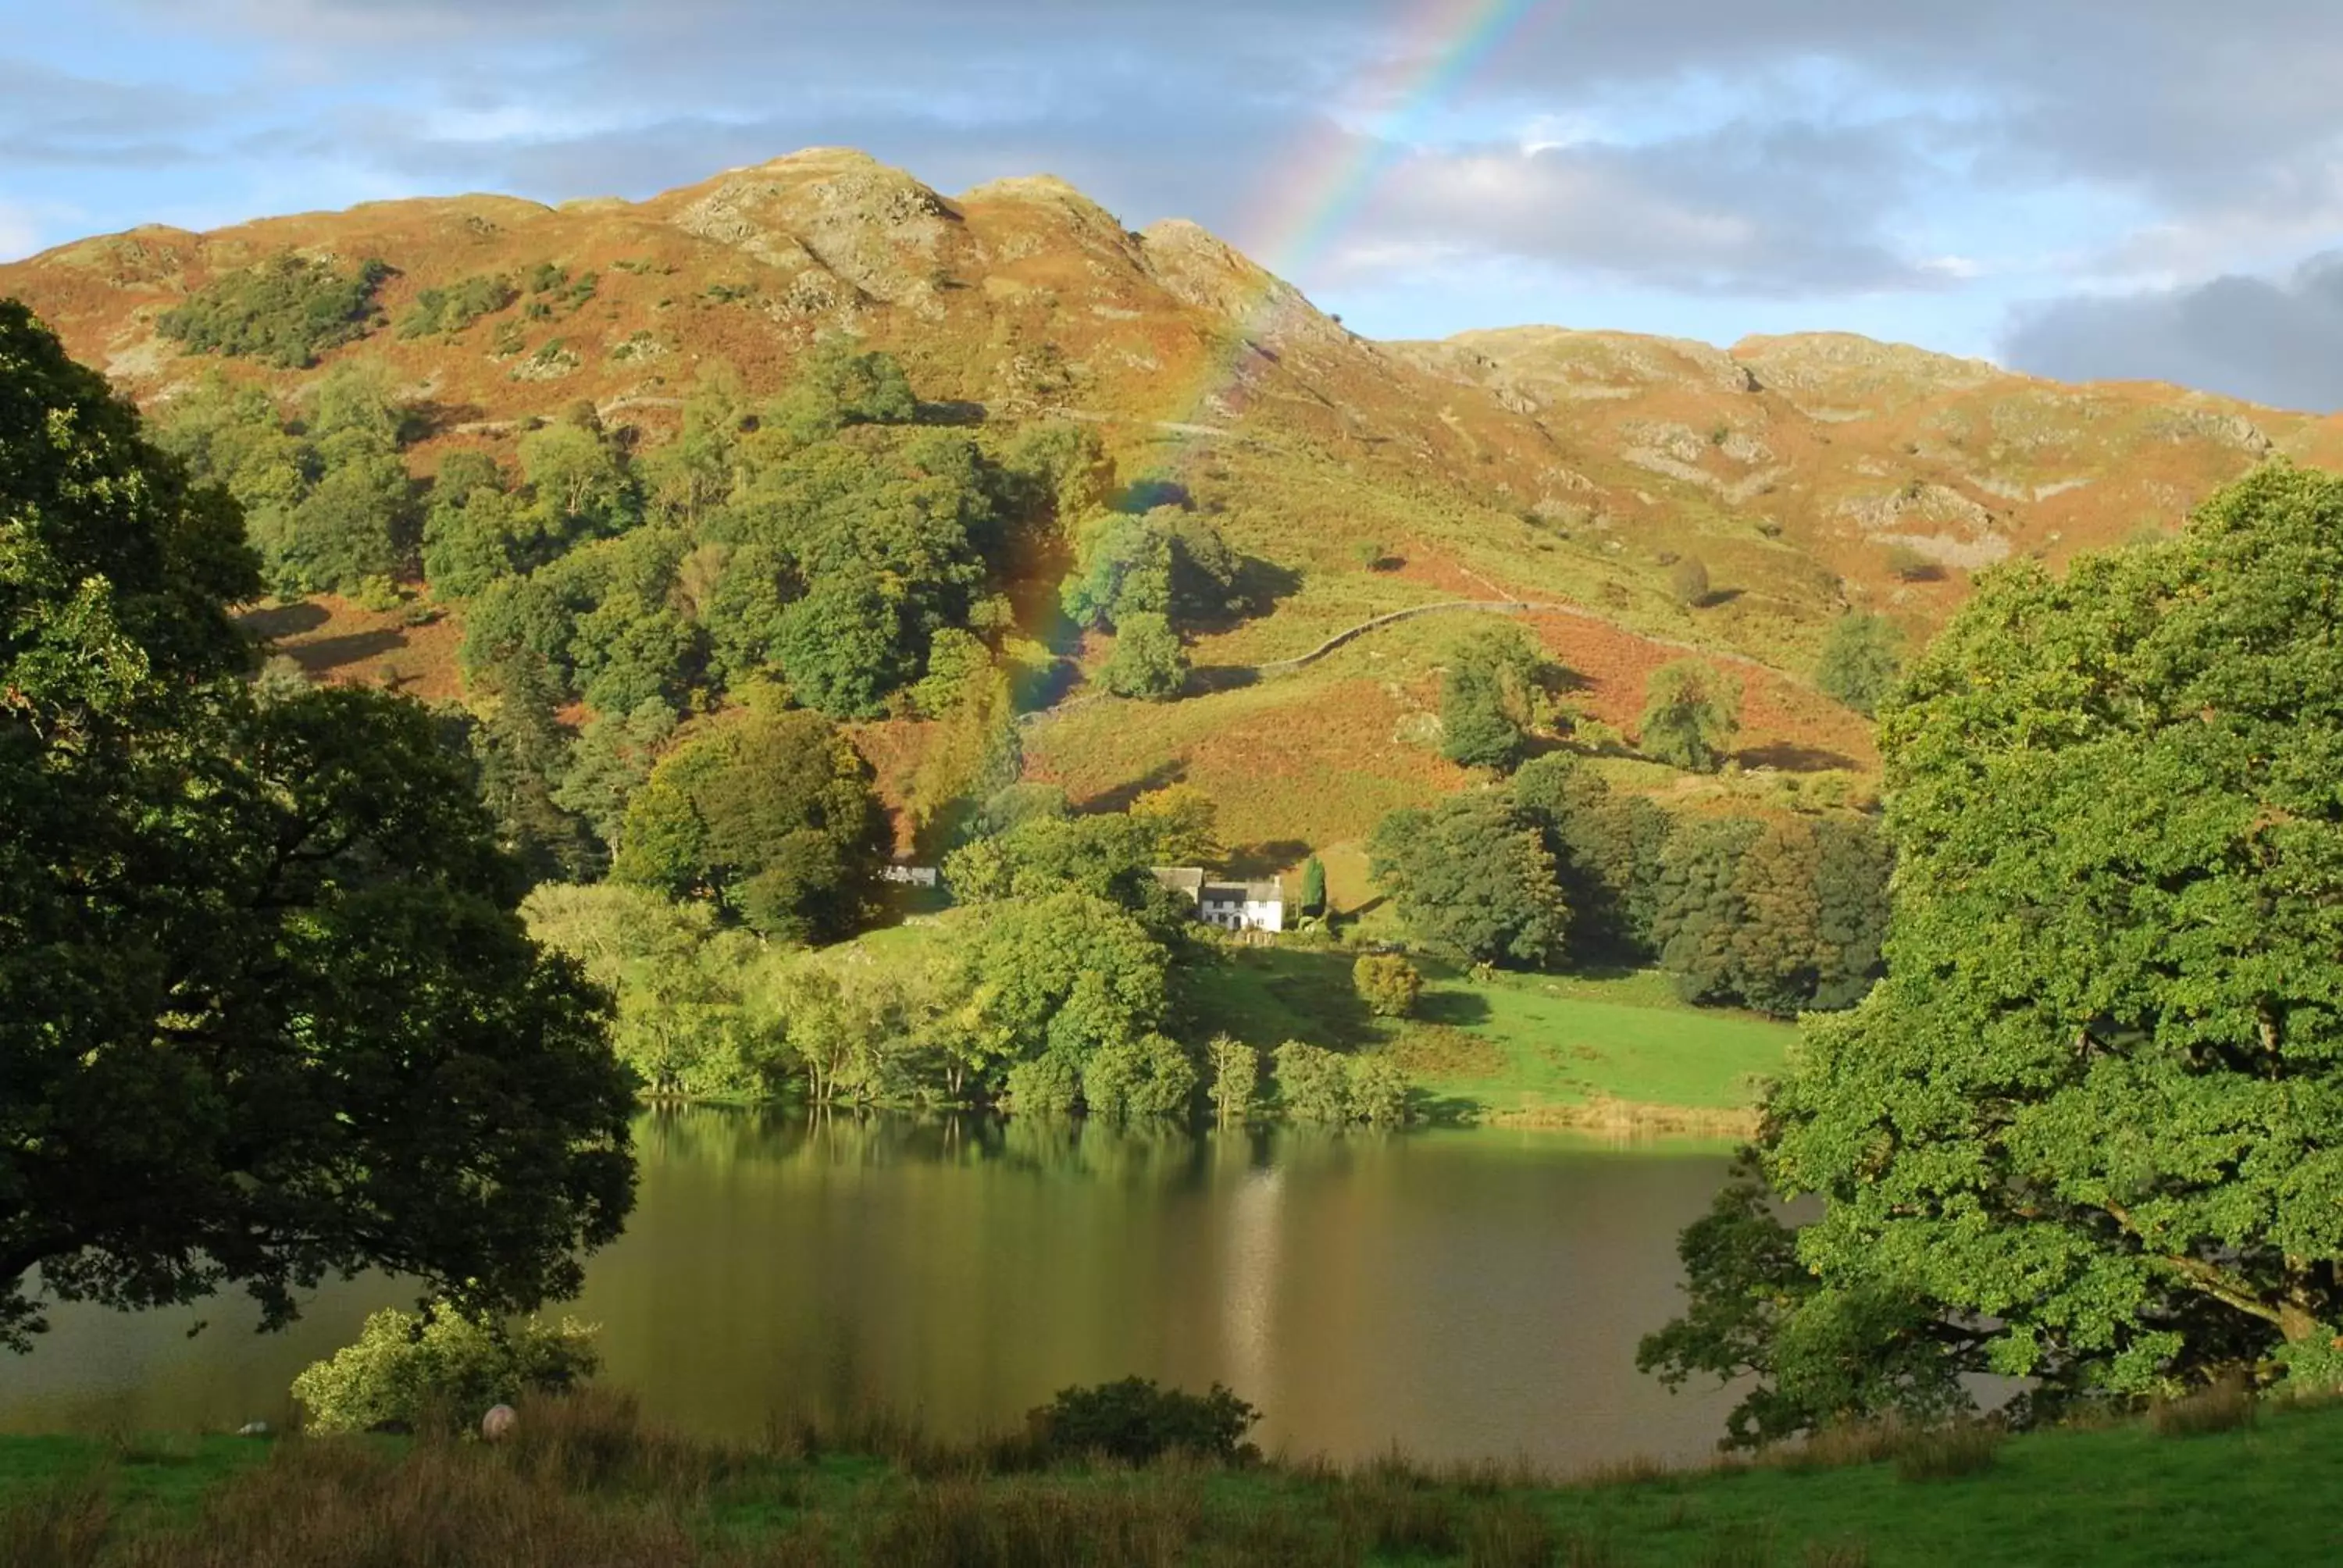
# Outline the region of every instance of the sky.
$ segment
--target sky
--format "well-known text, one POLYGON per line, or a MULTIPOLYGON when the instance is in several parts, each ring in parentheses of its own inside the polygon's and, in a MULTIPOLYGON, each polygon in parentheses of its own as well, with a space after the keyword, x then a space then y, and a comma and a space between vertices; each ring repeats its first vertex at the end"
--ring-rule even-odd
POLYGON ((197 227, 381 198, 488 189, 544 199, 649 194, 809 146, 856 146, 949 193, 1001 176, 1051 172, 1075 183, 1131 226, 1188 216, 1225 236, 1371 337, 1422 337, 1530 322, 1661 333, 1728 344, 1749 333, 1852 330, 2065 378, 2152 377, 2295 408, 2343 409, 2343 4, 2334 0, 0 0, 0 259, 146 221, 197 227))

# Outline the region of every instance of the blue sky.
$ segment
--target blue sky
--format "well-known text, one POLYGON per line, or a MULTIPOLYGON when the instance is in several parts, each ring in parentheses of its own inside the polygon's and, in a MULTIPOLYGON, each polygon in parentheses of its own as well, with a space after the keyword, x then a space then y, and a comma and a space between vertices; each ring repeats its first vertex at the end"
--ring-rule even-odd
POLYGON ((1544 0, 1448 94, 1394 104, 1387 84, 1418 78, 1456 0, 865 0, 849 6, 752 0, 0 0, 0 257, 149 220, 196 227, 377 198, 488 188, 543 198, 649 193, 809 145, 856 145, 950 192, 998 176, 1050 171, 1077 183, 1131 224, 1192 216, 1286 271, 1321 304, 1373 337, 1422 337, 1526 321, 1624 328, 1730 342, 1745 334, 1838 327, 2068 377, 2148 376, 2295 407, 2343 407, 2343 5, 2327 0, 1544 0), (1384 170, 1345 221, 1290 253, 1275 243, 1353 159, 1384 170))

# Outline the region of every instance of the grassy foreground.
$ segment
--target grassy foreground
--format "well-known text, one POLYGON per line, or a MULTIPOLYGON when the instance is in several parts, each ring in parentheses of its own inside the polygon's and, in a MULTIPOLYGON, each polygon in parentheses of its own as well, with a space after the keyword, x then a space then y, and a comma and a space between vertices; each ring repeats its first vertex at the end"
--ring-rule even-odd
POLYGON ((1266 1048, 1291 1038, 1344 1048, 1390 1050, 1427 1097, 1429 1111, 1437 1118, 1484 1123, 1622 1128, 1731 1134, 1745 1131, 1762 1081, 1781 1072, 1795 1027, 1741 1012, 1692 1008, 1676 1000, 1664 974, 1644 970, 1612 979, 1503 974, 1486 981, 1419 960, 1430 980, 1415 1019, 1397 1025, 1370 1017, 1353 991, 1350 951, 1286 947, 1233 949, 1192 1000, 1202 1024, 1266 1048))
POLYGON ((2343 1474, 2343 1407, 2281 1405, 2231 1431, 2163 1436, 2153 1422, 2033 1434, 1946 1454, 1920 1440, 1840 1444, 1837 1453, 1681 1473, 1635 1465, 1564 1483, 1493 1465, 1426 1471, 1393 1460, 1345 1472, 1320 1465, 1008 1468, 1014 1443, 942 1448, 884 1422, 830 1442, 787 1432, 751 1450, 709 1447, 641 1429, 625 1397, 596 1393, 525 1406, 517 1436, 500 1446, 382 1439, 0 1440, 0 1560, 16 1568, 137 1564, 164 1568, 339 1564, 592 1568, 604 1564, 884 1564, 890 1568, 1056 1568, 1061 1565, 1467 1563, 1485 1568, 1544 1565, 2012 1565, 2314 1563, 2343 1554, 2343 1519, 2325 1503, 2343 1474))

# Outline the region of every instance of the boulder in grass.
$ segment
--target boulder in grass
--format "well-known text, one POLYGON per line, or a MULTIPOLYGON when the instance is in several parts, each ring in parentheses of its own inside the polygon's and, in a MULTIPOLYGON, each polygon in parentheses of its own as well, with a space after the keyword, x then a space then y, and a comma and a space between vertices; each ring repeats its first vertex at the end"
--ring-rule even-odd
POLYGON ((511 1406, 500 1403, 490 1408, 483 1416, 480 1428, 482 1437, 488 1442, 501 1441, 512 1432, 517 1422, 517 1414, 511 1406))

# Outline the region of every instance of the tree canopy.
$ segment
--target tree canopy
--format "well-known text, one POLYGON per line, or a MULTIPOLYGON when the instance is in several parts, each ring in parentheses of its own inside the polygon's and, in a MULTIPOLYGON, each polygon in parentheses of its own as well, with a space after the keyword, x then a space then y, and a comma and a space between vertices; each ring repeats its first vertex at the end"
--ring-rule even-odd
POLYGON ((1526 752, 1529 729, 1538 721, 1539 685, 1546 660, 1534 638, 1517 625, 1483 628, 1459 640, 1450 653, 1443 678, 1441 715, 1443 755, 1459 765, 1510 771, 1526 752))
POLYGON ((578 1286, 578 1252, 614 1237, 632 1200, 628 1086, 608 1050, 599 992, 528 940, 515 912, 522 881, 430 715, 415 703, 358 689, 287 689, 258 702, 244 678, 253 658, 225 608, 258 588, 235 505, 145 442, 133 414, 16 304, 0 302, 0 1342, 20 1349, 43 1320, 28 1275, 51 1297, 131 1307, 191 1301, 234 1284, 253 1295, 270 1326, 294 1316, 297 1292, 331 1273, 379 1266, 444 1285, 469 1305, 527 1307, 578 1286))
POLYGON ((1830 628, 1815 670, 1815 684, 1827 695, 1857 712, 1873 716, 1892 689, 1903 665, 1903 638, 1891 621, 1875 613, 1855 611, 1840 617, 1830 628))
POLYGON ((1396 901, 1410 928, 1424 940, 1473 960, 1540 967, 1561 956, 1572 913, 1562 894, 1553 857, 1536 826, 1517 813, 1501 794, 1474 794, 1451 798, 1430 810, 1407 809, 1393 812, 1379 825, 1372 839, 1370 874, 1396 901))
POLYGON ((1701 660, 1688 658, 1660 667, 1649 678, 1640 728, 1641 749, 1658 760, 1693 771, 1714 772, 1723 764, 1739 726, 1740 689, 1733 678, 1701 660))
POLYGON ((1654 1360, 1675 1372, 1757 1368, 1769 1382, 1752 1420, 1780 1432, 1885 1405, 1957 1401, 1959 1374, 1980 1369, 2035 1379, 2035 1407, 2171 1389, 2235 1370, 2331 1386, 2343 1369, 2343 811, 2334 784, 2343 767, 2343 478, 2275 466, 2222 492, 2174 540, 2074 561, 2063 580, 2024 562, 1987 575, 1881 714, 1892 831, 1899 859, 1886 977, 1854 1011, 1816 1021, 1767 1109, 1759 1167, 1775 1190, 1825 1201, 1784 1261, 1763 1204, 1722 1225, 1750 1265, 1721 1269, 1654 1360), (1762 1332, 1693 1332, 1722 1292, 1780 1303, 1762 1332), (1818 1379, 1823 1361, 1865 1375, 1818 1379))
POLYGON ((721 720, 679 744, 659 760, 628 806, 612 874, 617 879, 680 897, 701 897, 762 934, 795 940, 850 935, 864 912, 881 849, 884 824, 869 785, 870 769, 827 719, 809 710, 753 709, 721 720))

